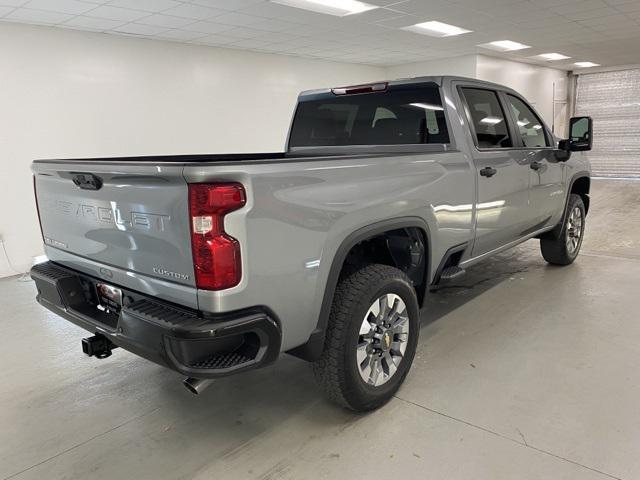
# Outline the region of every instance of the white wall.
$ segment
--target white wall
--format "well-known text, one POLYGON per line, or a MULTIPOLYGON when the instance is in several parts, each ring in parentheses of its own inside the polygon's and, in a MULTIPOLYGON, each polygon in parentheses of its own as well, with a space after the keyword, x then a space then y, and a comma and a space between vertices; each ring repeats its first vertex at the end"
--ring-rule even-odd
MULTIPOLYGON (((297 94, 304 89, 364 82, 384 77, 385 71, 379 68, 240 51, 41 27, 0 24, 0 233, 14 268, 22 272, 30 267, 32 256, 41 254, 41 242, 33 198, 29 164, 35 158, 56 158, 191 153, 282 151, 297 94)), ((0 277, 13 274, 0 247, 0 277)))
POLYGON ((477 55, 464 55, 450 58, 388 67, 387 70, 387 78, 392 79, 410 77, 436 75, 451 75, 475 78, 477 69, 477 55))
MULTIPOLYGON (((561 107, 566 105, 567 95, 567 72, 557 69, 482 55, 467 55, 450 58, 390 67, 386 70, 388 78, 435 75, 454 75, 482 79, 511 87, 520 93, 532 103, 550 126, 563 121, 562 115, 566 113, 561 107), (556 92, 555 104, 556 118, 554 118, 554 83, 556 92)), ((562 131, 563 122, 556 131, 562 131)))
POLYGON ((555 108, 557 114, 560 110, 563 101, 566 106, 567 94, 567 72, 561 70, 482 55, 477 55, 476 78, 505 85, 517 91, 533 104, 537 111, 542 115, 544 120, 550 127, 554 122, 558 123, 556 131, 562 133, 564 124, 558 124, 564 119, 558 114, 554 120, 554 84, 556 89, 555 108))

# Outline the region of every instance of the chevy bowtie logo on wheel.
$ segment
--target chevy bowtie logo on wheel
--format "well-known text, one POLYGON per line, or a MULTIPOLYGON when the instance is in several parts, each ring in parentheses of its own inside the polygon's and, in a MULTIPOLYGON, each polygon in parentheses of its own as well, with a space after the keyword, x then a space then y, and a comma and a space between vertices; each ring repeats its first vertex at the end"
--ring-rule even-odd
POLYGON ((385 346, 388 350, 391 346, 391 337, 389 333, 387 331, 383 337, 385 345, 385 346))

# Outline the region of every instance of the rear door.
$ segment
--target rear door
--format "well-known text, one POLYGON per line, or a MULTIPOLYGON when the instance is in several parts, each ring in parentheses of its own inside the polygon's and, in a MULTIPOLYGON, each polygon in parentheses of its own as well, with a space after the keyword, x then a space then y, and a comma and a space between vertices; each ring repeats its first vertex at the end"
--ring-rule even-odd
POLYGON ((50 259, 115 284, 150 294, 171 297, 166 299, 195 306, 196 300, 189 222, 187 186, 182 174, 183 166, 179 164, 164 164, 148 161, 138 163, 113 161, 57 162, 34 162, 35 186, 46 252, 50 259))
POLYGON ((505 93, 503 97, 516 128, 516 144, 520 149, 518 162, 529 166, 530 186, 531 229, 536 230, 557 223, 561 214, 565 197, 564 192, 564 172, 565 164, 556 160, 551 136, 543 122, 530 105, 523 99, 510 93, 505 93))
POLYGON ((476 226, 476 237, 472 253, 472 257, 477 257, 518 239, 530 224, 529 199, 529 167, 521 163, 521 157, 514 149, 514 133, 500 99, 497 91, 483 87, 460 85, 458 89, 466 111, 470 133, 471 152, 477 171, 477 188, 478 196, 475 210, 476 226))

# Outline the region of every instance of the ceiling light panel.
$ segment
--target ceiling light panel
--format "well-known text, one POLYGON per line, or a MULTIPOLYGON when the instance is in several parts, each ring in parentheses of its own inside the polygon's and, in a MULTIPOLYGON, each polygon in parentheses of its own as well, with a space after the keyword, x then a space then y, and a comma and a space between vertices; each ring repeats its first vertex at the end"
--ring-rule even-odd
POLYGON ((582 61, 578 62, 575 62, 574 65, 579 68, 583 68, 594 67, 600 66, 600 64, 595 63, 588 61, 582 61))
POLYGON ((546 54, 542 54, 535 56, 538 58, 543 59, 549 61, 556 61, 563 60, 571 58, 571 57, 558 53, 544 53, 546 54))
POLYGON ((495 41, 484 44, 478 45, 480 47, 501 52, 514 51, 530 48, 530 46, 517 42, 509 40, 501 40, 499 41, 495 41))
POLYGON ((314 12, 328 14, 338 16, 345 16, 365 12, 380 7, 356 0, 269 0, 270 2, 282 5, 309 10, 314 12))
POLYGON ((413 32, 436 37, 444 37, 455 36, 471 32, 472 31, 463 28, 437 21, 428 21, 411 26, 402 28, 413 32))

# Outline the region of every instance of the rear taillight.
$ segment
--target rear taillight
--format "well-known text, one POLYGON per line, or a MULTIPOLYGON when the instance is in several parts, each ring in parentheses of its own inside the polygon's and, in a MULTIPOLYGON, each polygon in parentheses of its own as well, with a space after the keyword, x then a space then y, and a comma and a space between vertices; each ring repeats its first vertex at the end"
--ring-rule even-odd
POLYGON ((196 284, 198 288, 208 290, 219 290, 229 288, 239 284, 241 277, 241 262, 240 245, 238 241, 226 233, 224 229, 224 216, 229 213, 238 209, 245 205, 246 199, 245 191, 242 185, 238 183, 215 183, 211 184, 189 184, 189 203, 191 222, 191 230, 192 246, 196 284))

